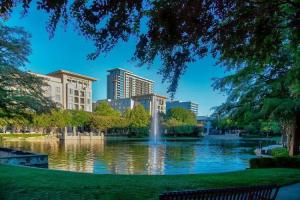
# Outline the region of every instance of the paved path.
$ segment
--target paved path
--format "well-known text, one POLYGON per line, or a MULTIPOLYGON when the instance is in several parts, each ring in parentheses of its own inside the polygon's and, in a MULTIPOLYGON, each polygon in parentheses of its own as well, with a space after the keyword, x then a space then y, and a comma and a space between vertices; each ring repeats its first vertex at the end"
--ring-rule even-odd
POLYGON ((300 200, 300 183, 296 183, 298 184, 295 184, 287 186, 280 188, 279 192, 277 196, 276 200, 300 200))

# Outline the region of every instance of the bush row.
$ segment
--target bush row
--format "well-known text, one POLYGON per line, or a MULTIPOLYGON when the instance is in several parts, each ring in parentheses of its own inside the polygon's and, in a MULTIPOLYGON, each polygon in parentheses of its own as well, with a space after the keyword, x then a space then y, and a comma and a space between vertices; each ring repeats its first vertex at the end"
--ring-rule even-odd
POLYGON ((250 161, 250 168, 300 168, 300 158, 296 157, 286 157, 286 156, 284 157, 260 158, 252 158, 250 161))

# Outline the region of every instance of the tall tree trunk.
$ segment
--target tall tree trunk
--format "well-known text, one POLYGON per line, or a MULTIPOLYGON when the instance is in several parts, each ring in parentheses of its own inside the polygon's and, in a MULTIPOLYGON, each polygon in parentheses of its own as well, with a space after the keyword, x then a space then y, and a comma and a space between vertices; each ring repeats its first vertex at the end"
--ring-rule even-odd
POLYGON ((289 146, 289 154, 290 156, 294 156, 299 155, 299 151, 300 129, 300 115, 299 111, 296 115, 295 120, 292 125, 291 136, 291 140, 289 146))

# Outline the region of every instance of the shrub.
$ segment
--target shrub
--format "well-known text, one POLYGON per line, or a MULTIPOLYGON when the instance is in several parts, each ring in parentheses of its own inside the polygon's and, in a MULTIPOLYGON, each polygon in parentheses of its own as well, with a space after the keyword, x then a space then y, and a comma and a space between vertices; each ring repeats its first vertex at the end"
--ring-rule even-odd
POLYGON ((277 147, 279 148, 275 148, 271 150, 271 155, 275 157, 280 157, 289 156, 289 154, 287 149, 282 147, 277 147))
POLYGON ((264 158, 256 158, 250 159, 249 164, 250 162, 250 168, 300 168, 300 158, 294 157, 288 157, 284 156, 286 157, 282 157, 264 158))
POLYGON ((253 158, 249 160, 250 164, 250 168, 275 168, 276 164, 275 160, 273 159, 275 158, 253 158))

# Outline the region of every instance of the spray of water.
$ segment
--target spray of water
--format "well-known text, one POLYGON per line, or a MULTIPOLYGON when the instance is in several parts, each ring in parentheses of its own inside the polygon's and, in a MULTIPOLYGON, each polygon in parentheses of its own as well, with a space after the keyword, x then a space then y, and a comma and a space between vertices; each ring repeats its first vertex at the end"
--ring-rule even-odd
POLYGON ((153 107, 152 113, 151 130, 150 136, 151 142, 153 142, 155 144, 160 140, 160 136, 159 121, 159 114, 157 110, 157 105, 156 105, 157 103, 156 98, 154 98, 153 103, 154 104, 153 107))

